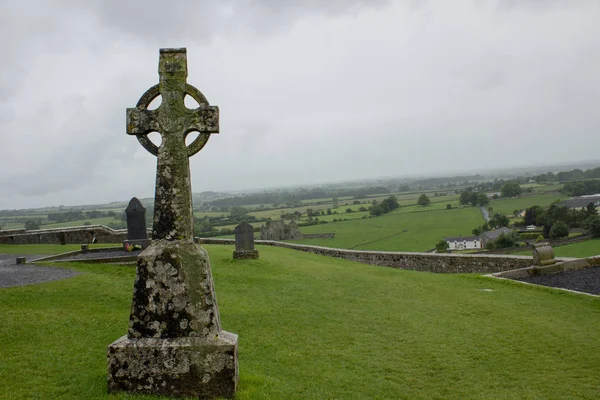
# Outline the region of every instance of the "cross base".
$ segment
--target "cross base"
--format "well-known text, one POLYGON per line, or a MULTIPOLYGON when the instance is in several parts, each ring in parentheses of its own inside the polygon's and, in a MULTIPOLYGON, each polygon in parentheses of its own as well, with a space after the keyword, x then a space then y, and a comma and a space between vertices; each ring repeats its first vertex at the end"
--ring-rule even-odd
POLYGON ((124 391, 128 392, 170 396, 185 396, 201 398, 234 397, 238 380, 238 362, 237 351, 238 335, 223 331, 218 337, 193 337, 160 339, 156 338, 147 338, 129 339, 125 335, 110 345, 108 349, 108 392, 124 391))
POLYGON ((234 251, 233 254, 233 258, 236 259, 257 259, 259 258, 259 254, 258 250, 244 250, 242 251, 234 251))

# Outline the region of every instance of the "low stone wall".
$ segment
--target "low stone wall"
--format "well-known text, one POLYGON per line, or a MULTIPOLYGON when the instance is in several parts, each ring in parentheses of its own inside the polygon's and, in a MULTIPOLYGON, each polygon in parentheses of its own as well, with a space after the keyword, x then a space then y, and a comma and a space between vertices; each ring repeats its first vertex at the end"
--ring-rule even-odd
POLYGON ((334 232, 332 233, 310 234, 303 234, 303 239, 328 239, 336 237, 334 232))
POLYGON ((127 230, 114 230, 103 225, 91 225, 87 226, 28 231, 24 233, 12 234, 0 236, 0 244, 76 244, 99 243, 119 243, 126 239, 127 234, 127 230))
MULTIPOLYGON (((367 264, 435 273, 493 273, 532 266, 532 257, 524 256, 467 254, 438 254, 407 252, 394 252, 351 250, 297 244, 284 242, 261 240, 257 240, 254 244, 267 245, 292 249, 330 257, 334 257, 367 264)), ((202 244, 223 244, 234 245, 236 240, 230 239, 196 238, 202 244)))

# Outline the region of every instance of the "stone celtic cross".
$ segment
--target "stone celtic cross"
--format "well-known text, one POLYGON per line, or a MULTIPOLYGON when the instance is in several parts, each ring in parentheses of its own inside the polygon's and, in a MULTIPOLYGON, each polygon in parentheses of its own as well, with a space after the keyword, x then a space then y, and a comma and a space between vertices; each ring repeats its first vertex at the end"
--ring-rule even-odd
POLYGON ((218 133, 219 109, 209 105, 205 97, 196 89, 187 83, 186 49, 161 49, 159 63, 160 81, 141 97, 136 107, 127 109, 127 133, 136 136, 144 148, 157 157, 157 170, 154 213, 153 240, 138 256, 128 332, 108 346, 108 387, 111 392, 121 391, 202 398, 231 397, 235 395, 238 378, 237 334, 222 330, 208 253, 200 245, 194 242, 191 185, 188 158, 202 149, 212 133, 218 133), (148 139, 148 134, 155 131, 161 134, 162 141, 159 148, 148 139), (188 94, 200 104, 197 109, 188 109, 183 102, 188 94), (188 147, 185 143, 186 135, 195 130, 200 134, 188 147), (160 95, 163 100, 157 110, 148 110, 149 104, 160 95))
POLYGON ((127 134, 136 135, 141 145, 149 152, 157 157, 157 170, 154 214, 153 239, 180 240, 193 240, 193 222, 191 184, 188 158, 202 149, 212 133, 219 133, 219 109, 215 106, 210 106, 202 93, 194 87, 186 83, 187 75, 187 65, 186 48, 181 49, 161 49, 159 63, 159 84, 152 87, 143 94, 135 108, 127 108, 127 134), (187 94, 200 104, 197 109, 188 109, 183 101, 187 94), (150 132, 157 132, 161 135, 162 141, 159 148, 147 138, 150 132), (184 143, 187 135, 195 130, 200 135, 188 146, 184 143), (149 110, 148 106, 159 95, 163 98, 160 106, 154 110, 149 110))

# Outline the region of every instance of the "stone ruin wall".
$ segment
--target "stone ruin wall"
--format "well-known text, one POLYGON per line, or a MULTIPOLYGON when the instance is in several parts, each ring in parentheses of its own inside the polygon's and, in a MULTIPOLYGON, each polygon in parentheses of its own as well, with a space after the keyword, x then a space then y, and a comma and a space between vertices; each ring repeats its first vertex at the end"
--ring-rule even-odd
MULTIPOLYGON (((367 264, 426 272, 443 273, 493 273, 531 266, 533 262, 532 257, 524 256, 467 254, 440 254, 405 252, 367 251, 359 250, 349 250, 297 244, 268 240, 256 240, 255 244, 287 248, 325 256, 334 257, 367 264)), ((223 244, 230 245, 235 244, 235 240, 226 239, 197 238, 201 244, 223 244)))
POLYGON ((296 224, 292 219, 289 224, 285 224, 284 220, 277 221, 270 221, 260 227, 260 240, 285 240, 302 239, 303 235, 296 224))
POLYGON ((34 230, 23 233, 14 233, 11 231, 0 231, 0 244, 79 244, 100 243, 120 243, 127 239, 127 230, 114 230, 103 225, 89 225, 91 226, 72 227, 61 229, 34 230))

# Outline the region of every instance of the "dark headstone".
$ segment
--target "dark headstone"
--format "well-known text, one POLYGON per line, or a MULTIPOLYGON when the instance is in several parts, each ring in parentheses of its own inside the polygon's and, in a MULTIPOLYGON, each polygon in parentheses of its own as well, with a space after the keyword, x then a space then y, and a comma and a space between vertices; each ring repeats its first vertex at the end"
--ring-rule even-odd
POLYGON ((125 211, 127 222, 127 239, 131 240, 148 239, 146 224, 146 210, 141 203, 135 196, 130 201, 128 206, 125 211))
POLYGON ((138 245, 142 248, 147 248, 150 244, 148 237, 146 225, 146 210, 141 203, 135 196, 130 201, 125 211, 127 223, 127 238, 122 245, 127 249, 129 245, 133 246, 138 245))
POLYGON ((128 334, 110 345, 108 349, 108 388, 110 392, 121 391, 171 396, 203 398, 234 397, 238 380, 237 335, 222 330, 208 254, 202 247, 194 242, 190 171, 188 158, 201 150, 212 133, 218 133, 218 108, 210 105, 202 93, 187 83, 187 61, 185 49, 161 49, 159 63, 160 83, 150 88, 139 100, 136 107, 127 109, 127 133, 136 136, 141 145, 152 154, 158 157, 157 166, 152 243, 138 257, 128 334), (160 133, 162 140, 159 149, 147 137, 151 131, 160 133), (183 100, 186 94, 198 102, 200 107, 188 110, 183 100), (190 130, 201 134, 187 147, 185 139, 190 130), (160 95, 163 101, 156 110, 148 110, 149 104, 160 95))
POLYGON ((82 244, 81 247, 81 252, 83 253, 87 253, 89 250, 89 245, 87 244, 82 244))
POLYGON ((25 264, 26 262, 26 257, 17 257, 16 260, 16 264, 25 264))
POLYGON ((233 253, 233 259, 255 259, 259 258, 259 254, 257 250, 254 249, 254 234, 253 227, 245 221, 238 225, 235 229, 235 241, 236 249, 233 253))

